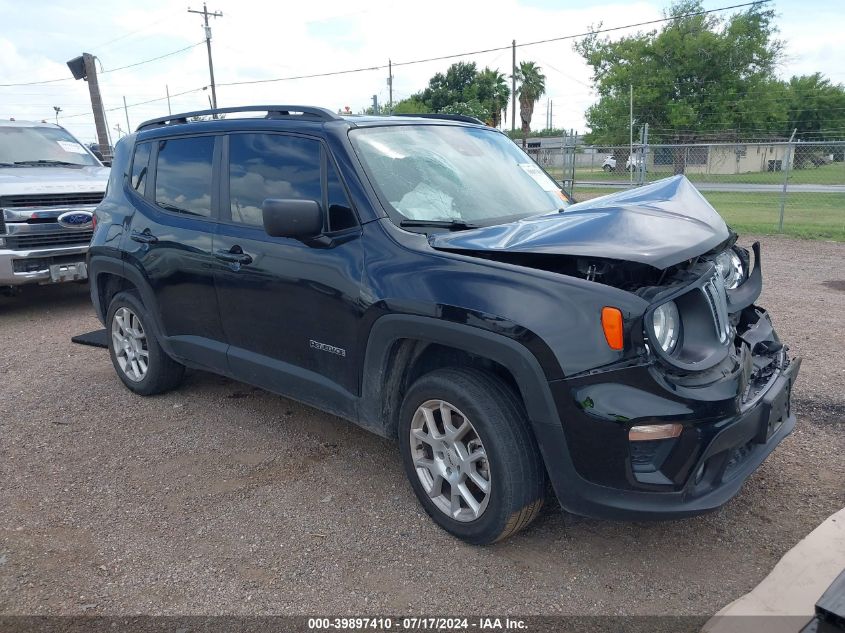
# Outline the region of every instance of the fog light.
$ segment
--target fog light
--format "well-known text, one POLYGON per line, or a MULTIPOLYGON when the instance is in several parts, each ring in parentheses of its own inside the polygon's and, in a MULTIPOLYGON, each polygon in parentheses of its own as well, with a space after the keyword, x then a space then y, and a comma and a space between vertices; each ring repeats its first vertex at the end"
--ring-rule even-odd
POLYGON ((677 438, 681 433, 683 428, 681 424, 676 423, 668 424, 640 425, 631 427, 629 434, 629 441, 646 441, 677 438))

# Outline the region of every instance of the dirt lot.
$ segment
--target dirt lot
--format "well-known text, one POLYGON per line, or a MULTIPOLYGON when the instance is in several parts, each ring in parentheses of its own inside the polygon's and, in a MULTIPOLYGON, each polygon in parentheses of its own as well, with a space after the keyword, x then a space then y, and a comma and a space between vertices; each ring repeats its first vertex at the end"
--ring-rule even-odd
POLYGON ((183 388, 166 396, 144 399, 132 395, 117 380, 105 351, 71 344, 69 336, 98 328, 84 286, 33 288, 17 298, 0 298, 0 612, 59 614, 351 613, 500 614, 710 614, 753 587, 792 545, 845 502, 845 244, 764 238, 764 299, 782 336, 805 360, 796 390, 799 425, 731 503, 716 513, 684 521, 634 524, 588 520, 549 508, 528 531, 494 547, 476 548, 462 544, 438 529, 420 510, 406 482, 395 445, 310 408, 208 373, 192 372, 183 388))

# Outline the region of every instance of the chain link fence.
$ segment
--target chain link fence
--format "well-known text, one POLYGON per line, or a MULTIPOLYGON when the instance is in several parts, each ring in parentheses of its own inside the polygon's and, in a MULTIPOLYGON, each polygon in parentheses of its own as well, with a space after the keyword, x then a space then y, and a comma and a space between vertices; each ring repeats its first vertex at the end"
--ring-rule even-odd
POLYGON ((554 138, 529 138, 528 154, 562 183, 563 187, 578 201, 645 184, 677 174, 685 174, 735 229, 747 233, 766 233, 781 232, 799 236, 845 240, 845 141, 808 142, 798 141, 768 141, 692 143, 686 144, 636 144, 620 146, 591 146, 583 144, 575 134, 554 138))

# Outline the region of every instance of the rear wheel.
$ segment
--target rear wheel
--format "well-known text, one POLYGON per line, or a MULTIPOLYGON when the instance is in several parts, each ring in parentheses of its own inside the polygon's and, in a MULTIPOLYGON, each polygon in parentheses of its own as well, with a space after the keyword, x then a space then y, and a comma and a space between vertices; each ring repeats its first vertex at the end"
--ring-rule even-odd
POLYGON ((181 383, 184 375, 184 366, 171 359, 160 346, 154 333, 150 326, 150 319, 142 303, 135 294, 128 292, 121 292, 114 297, 110 304, 107 317, 108 340, 110 356, 118 376, 130 390, 141 395, 153 395, 173 389, 181 383))
POLYGON ((613 168, 611 165, 607 164, 604 165, 603 166, 603 170, 606 172, 610 172, 614 169, 613 168))
POLYGON ((406 473, 417 496, 427 513, 443 528, 457 537, 474 544, 487 544, 506 538, 527 526, 538 514, 544 499, 545 473, 521 402, 507 385, 493 374, 471 369, 451 368, 435 371, 422 377, 409 389, 402 406, 399 432, 400 445, 406 473))

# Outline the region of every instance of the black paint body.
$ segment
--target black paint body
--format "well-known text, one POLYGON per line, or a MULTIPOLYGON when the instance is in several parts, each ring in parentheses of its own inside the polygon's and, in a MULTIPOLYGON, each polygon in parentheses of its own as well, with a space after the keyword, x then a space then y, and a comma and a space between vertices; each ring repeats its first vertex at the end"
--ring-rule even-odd
MULTIPOLYGON (((357 125, 455 125, 459 123, 393 118, 315 122, 279 118, 206 121, 148 129, 125 138, 117 146, 107 196, 97 210, 97 224, 89 254, 92 299, 102 320, 114 291, 134 287, 157 322, 152 324, 166 352, 186 365, 223 374, 293 398, 348 419, 384 436, 396 435, 398 399, 411 378, 407 369, 433 347, 483 362, 506 376, 522 396, 548 473, 563 507, 578 514, 621 518, 657 518, 695 514, 723 505, 795 424, 788 393, 800 363, 784 364, 753 407, 740 401, 741 377, 733 372, 703 387, 676 385, 642 343, 642 319, 650 304, 633 293, 577 277, 434 248, 426 235, 400 229, 388 217, 350 145, 348 130, 357 125), (266 236, 263 230, 223 221, 227 190, 221 167, 228 133, 265 132, 303 135, 318 139, 335 164, 360 224, 320 244, 266 236), (215 182, 211 218, 194 218, 163 211, 150 201, 127 185, 134 143, 184 135, 215 134, 215 182), (684 429, 655 479, 636 477, 627 432, 634 423, 683 422, 684 429), (603 305, 621 309, 625 324, 625 350, 613 351, 605 341, 599 318, 603 305), (759 434, 774 409, 783 411, 783 422, 770 438, 759 434), (251 263, 239 267, 214 256, 235 250, 250 255, 251 263)), ((625 250, 616 241, 613 252, 625 250)))

